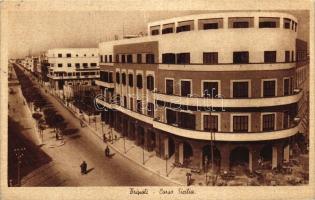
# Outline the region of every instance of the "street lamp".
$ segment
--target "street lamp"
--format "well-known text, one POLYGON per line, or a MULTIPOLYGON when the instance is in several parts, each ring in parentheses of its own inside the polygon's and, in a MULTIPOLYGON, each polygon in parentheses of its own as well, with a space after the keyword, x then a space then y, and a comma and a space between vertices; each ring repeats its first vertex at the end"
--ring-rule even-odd
POLYGON ((27 149, 24 147, 20 147, 22 148, 16 148, 14 149, 15 155, 17 159, 18 163, 17 175, 18 181, 17 179, 18 186, 21 186, 21 176, 20 171, 22 160, 22 156, 23 158, 24 154, 23 152, 27 149))
POLYGON ((168 155, 165 156, 166 164, 166 176, 168 176, 168 171, 167 167, 168 155))

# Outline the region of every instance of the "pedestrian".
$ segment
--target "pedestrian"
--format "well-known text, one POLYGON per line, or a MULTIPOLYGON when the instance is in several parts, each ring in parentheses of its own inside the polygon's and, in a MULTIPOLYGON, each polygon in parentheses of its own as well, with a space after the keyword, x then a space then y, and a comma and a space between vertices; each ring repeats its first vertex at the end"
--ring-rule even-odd
POLYGON ((87 170, 87 163, 84 161, 83 161, 80 166, 81 170, 81 174, 86 174, 87 170))
POLYGON ((105 156, 108 157, 109 157, 110 153, 110 150, 108 146, 106 146, 105 152, 105 156))

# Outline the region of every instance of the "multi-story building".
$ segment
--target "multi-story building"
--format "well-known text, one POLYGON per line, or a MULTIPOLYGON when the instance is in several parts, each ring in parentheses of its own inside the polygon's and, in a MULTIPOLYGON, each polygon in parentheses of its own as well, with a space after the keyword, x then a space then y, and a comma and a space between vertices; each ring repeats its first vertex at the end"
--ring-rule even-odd
POLYGON ((299 84, 307 77, 306 45, 297 38, 298 21, 292 14, 273 12, 224 12, 180 17, 148 23, 148 36, 130 39, 104 42, 99 44, 100 62, 100 80, 95 83, 102 88, 105 97, 96 101, 107 109, 102 114, 103 120, 125 136, 149 151, 156 151, 156 156, 182 163, 190 161, 190 165, 203 168, 206 160, 210 161, 213 154, 215 165, 226 171, 241 163, 251 171, 257 168, 259 158, 271 161, 273 169, 289 159, 291 139, 299 132, 301 114, 298 106, 305 93, 299 84))
POLYGON ((52 49, 48 50, 47 54, 49 66, 48 75, 49 81, 52 88, 56 90, 63 90, 63 85, 90 85, 94 83, 94 80, 99 78, 99 63, 98 48, 63 48, 61 49, 52 49))

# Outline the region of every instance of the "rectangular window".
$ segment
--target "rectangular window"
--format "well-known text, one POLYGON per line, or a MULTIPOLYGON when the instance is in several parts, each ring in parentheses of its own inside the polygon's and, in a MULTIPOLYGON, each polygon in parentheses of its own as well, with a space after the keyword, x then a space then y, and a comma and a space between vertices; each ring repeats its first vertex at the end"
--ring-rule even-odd
POLYGON ((285 78, 284 81, 284 87, 283 92, 284 90, 284 96, 290 95, 290 79, 289 78, 285 78))
POLYGON ((122 84, 125 85, 126 85, 126 74, 124 73, 122 73, 122 84))
POLYGON ((71 56, 71 53, 67 53, 66 56, 68 58, 72 57, 71 56))
POLYGON ((285 62, 290 62, 290 51, 285 51, 285 62))
POLYGON ((86 68, 88 67, 88 63, 83 63, 83 67, 86 68))
POLYGON ((190 96, 191 94, 191 82, 189 81, 181 81, 181 96, 190 96))
POLYGON ((247 51, 243 51, 245 52, 233 52, 233 63, 236 64, 244 64, 249 63, 249 52, 247 51))
POLYGON ((112 63, 112 55, 109 55, 109 63, 112 63))
POLYGON ((151 91, 154 89, 154 77, 152 75, 148 75, 150 76, 147 76, 147 89, 151 91))
POLYGON ((100 71, 100 80, 106 82, 108 82, 108 72, 104 71, 100 71))
POLYGON ((62 55, 63 54, 58 54, 58 58, 59 56, 61 59, 62 55))
POLYGON ((118 63, 119 63, 119 55, 116 55, 116 57, 115 62, 118 63))
POLYGON ((63 67, 63 64, 62 63, 58 63, 58 67, 63 67))
POLYGON ((118 72, 116 72, 116 83, 119 84, 120 84, 120 73, 118 72))
POLYGON ((137 54, 137 63, 142 63, 142 54, 137 54))
POLYGON ((184 112, 180 112, 178 113, 179 117, 178 122, 179 127, 187 129, 195 130, 196 122, 196 116, 193 114, 188 113, 184 112))
POLYGON ((100 61, 102 64, 103 60, 103 55, 100 55, 100 61))
POLYGON ((274 97, 276 94, 276 81, 274 80, 270 80, 272 81, 263 81, 263 97, 274 97))
POLYGON ((218 93, 218 82, 203 82, 203 93, 204 97, 215 98, 217 97, 218 93))
POLYGON ((259 28, 277 28, 279 27, 280 19, 281 18, 271 17, 259 17, 259 28))
POLYGON ((286 29, 290 29, 291 20, 287 18, 284 18, 284 23, 283 21, 284 25, 285 30, 286 29))
POLYGON ((176 57, 174 53, 164 53, 166 54, 162 54, 162 63, 165 64, 175 64, 175 59, 176 61, 175 57, 176 57))
POLYGON ((191 30, 191 26, 189 25, 185 25, 181 26, 178 26, 176 29, 176 31, 177 33, 182 32, 190 31, 191 30))
POLYGON ((233 116, 233 132, 248 132, 249 127, 248 122, 248 116, 233 116))
POLYGON ((121 62, 123 63, 127 62, 126 61, 125 55, 121 55, 121 62))
POLYGON ((276 61, 276 51, 264 51, 264 62, 267 63, 275 63, 276 61))
POLYGON ((132 87, 133 87, 133 74, 128 74, 128 78, 129 86, 132 87))
POLYGON ((176 55, 177 59, 177 64, 189 64, 190 62, 190 53, 180 53, 176 55))
POLYGON ((247 81, 243 81, 241 82, 233 82, 233 98, 248 98, 249 96, 249 82, 247 81))
POLYGON ((167 95, 172 95, 173 93, 173 80, 169 79, 166 79, 166 91, 165 91, 167 95))
POLYGON ((275 130, 275 114, 265 114, 264 116, 263 114, 262 125, 262 130, 265 131, 271 131, 275 130))
POLYGON ((142 84, 143 80, 142 82, 142 76, 143 75, 139 74, 137 76, 137 87, 138 89, 142 89, 143 87, 143 82, 142 84))
POLYGON ((231 28, 250 28, 254 27, 254 18, 252 17, 232 17, 228 18, 228 27, 231 28))
POLYGON ((111 72, 110 71, 108 77, 109 75, 108 80, 109 83, 113 83, 113 73, 111 72))
POLYGON ((177 116, 176 111, 168 109, 166 109, 166 120, 167 124, 177 124, 177 116))
POLYGON ((216 115, 204 115, 204 119, 203 121, 204 125, 204 129, 205 131, 209 131, 209 132, 213 131, 217 132, 218 130, 218 116, 216 115))
POLYGON ((148 103, 147 108, 148 106, 147 110, 148 108, 147 112, 148 116, 152 117, 153 119, 154 115, 154 104, 152 103, 148 103))
POLYGON ((154 58, 154 54, 146 54, 146 63, 151 64, 155 63, 154 58))
POLYGON ((90 66, 92 67, 96 67, 97 65, 97 63, 91 63, 90 66))
POLYGON ((107 63, 108 62, 107 55, 104 55, 105 59, 105 63, 107 63))
POLYGON ((127 63, 132 63, 133 62, 132 55, 133 54, 128 54, 127 57, 127 63))
POLYGON ((124 107, 127 108, 127 98, 128 97, 124 96, 124 107))
POLYGON ((204 30, 213 29, 218 29, 218 23, 205 23, 204 25, 203 23, 203 28, 204 30))
POLYGON ((174 32, 173 28, 169 27, 170 28, 166 28, 162 29, 162 34, 166 34, 173 33, 174 32))
POLYGON ((234 22, 233 24, 233 28, 249 28, 249 22, 242 21, 244 22, 234 22))
POLYGON ((218 52, 204 52, 203 55, 203 64, 218 64, 218 52))
POLYGON ((72 66, 71 63, 68 63, 67 66, 70 67, 72 66))
POLYGON ((151 31, 151 35, 159 35, 159 30, 157 28, 156 30, 153 30, 151 31))
POLYGON ((142 104, 141 100, 137 100, 136 103, 137 101, 137 111, 138 113, 142 113, 142 104))

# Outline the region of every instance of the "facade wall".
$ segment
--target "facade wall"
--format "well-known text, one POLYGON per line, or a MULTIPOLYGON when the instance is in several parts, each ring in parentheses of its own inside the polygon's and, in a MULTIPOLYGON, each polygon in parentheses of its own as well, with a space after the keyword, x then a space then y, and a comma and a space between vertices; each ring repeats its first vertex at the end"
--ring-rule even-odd
MULTIPOLYGON (((166 108, 174 109, 175 103, 168 99, 164 100, 167 104, 163 107, 158 104, 163 101, 156 99, 155 94, 165 94, 165 79, 169 78, 174 80, 174 94, 168 97, 180 96, 180 80, 191 80, 191 91, 193 98, 203 97, 203 90, 202 81, 219 81, 219 93, 222 97, 236 102, 241 99, 232 97, 232 82, 238 80, 250 80, 248 100, 268 98, 263 97, 263 80, 276 80, 276 91, 274 97, 294 96, 302 92, 298 86, 304 76, 303 68, 297 70, 296 61, 298 57, 298 52, 306 46, 301 41, 296 44, 297 30, 297 21, 294 16, 283 13, 246 12, 236 13, 232 12, 189 16, 153 22, 148 25, 149 36, 118 41, 112 41, 99 44, 101 71, 113 72, 113 82, 108 88, 102 84, 103 90, 112 89, 116 95, 120 95, 120 104, 112 107, 117 109, 111 117, 114 119, 113 126, 131 139, 135 140, 135 145, 141 145, 149 151, 154 150, 160 158, 172 157, 177 162, 181 162, 190 155, 193 166, 202 168, 205 156, 204 147, 210 144, 211 132, 204 130, 203 115, 209 115, 209 111, 198 110, 193 105, 185 106, 180 112, 193 114, 195 118, 194 128, 190 130, 173 124, 166 124, 166 108), (189 63, 181 64, 168 64, 162 63, 162 58, 165 53, 177 54, 182 53, 190 53, 189 63), (154 116, 148 116, 148 112, 137 113, 135 101, 137 99, 155 104, 154 116), (237 21, 237 17, 251 17, 250 28, 228 28, 232 22, 230 18, 237 21), (221 19, 218 29, 202 30, 200 19, 206 19, 211 21, 211 18, 221 19), (278 20, 275 28, 259 28, 259 17, 273 17, 278 20), (249 53, 248 63, 238 64, 233 62, 233 52, 245 51, 249 53), (218 52, 218 62, 213 65, 203 63, 203 52, 218 52), (154 63, 141 63, 137 63, 137 54, 141 54, 142 62, 144 62, 147 54, 154 54, 154 63), (154 91, 146 90, 146 78, 149 74, 154 76, 154 91), (276 51, 276 59, 269 64, 265 59, 265 51, 276 51), (184 25, 190 25, 193 30, 185 32, 176 33, 175 28, 184 25), (290 78, 290 94, 284 95, 284 78, 290 78), (123 96, 133 97, 133 108, 130 114, 130 98, 127 98, 128 104, 123 110, 123 96), (136 74, 142 74, 143 89, 137 89, 136 74), (162 35, 162 28, 167 27, 174 27, 174 33, 162 35), (133 73, 133 87, 129 87, 128 74, 133 73), (284 18, 291 19, 289 29, 285 28, 284 18), (126 73, 126 86, 122 84, 122 73, 126 73), (150 35, 152 30, 159 30, 159 35, 150 35), (133 61, 128 64, 126 58, 131 55, 133 61), (120 84, 116 79, 116 72, 119 72, 120 84), (195 133, 203 136, 192 137, 195 133), (121 62, 125 56, 126 62, 121 62), (290 55, 288 60, 287 51, 290 55), (172 26, 165 25, 173 23, 172 26), (108 61, 110 55, 112 60, 108 61), (209 138, 204 137, 208 134, 209 138)), ((279 105, 272 101, 266 106, 231 106, 223 110, 212 111, 211 114, 218 115, 219 122, 217 134, 229 134, 230 140, 216 140, 215 144, 221 156, 219 165, 225 169, 229 169, 231 164, 231 152, 238 147, 246 147, 248 154, 248 164, 250 171, 256 167, 260 152, 264 145, 271 143, 273 156, 278 153, 277 161, 272 161, 274 167, 281 163, 284 142, 293 135, 286 135, 280 138, 264 140, 240 140, 235 137, 233 141, 233 116, 239 114, 245 114, 249 116, 248 124, 249 128, 246 133, 236 133, 245 138, 251 134, 277 135, 298 125, 293 119, 298 116, 297 101, 279 105), (263 114, 275 114, 274 131, 262 131, 262 123, 263 114), (284 127, 284 111, 288 111, 288 126, 284 127)), ((106 119, 111 115, 104 114, 106 119)))

